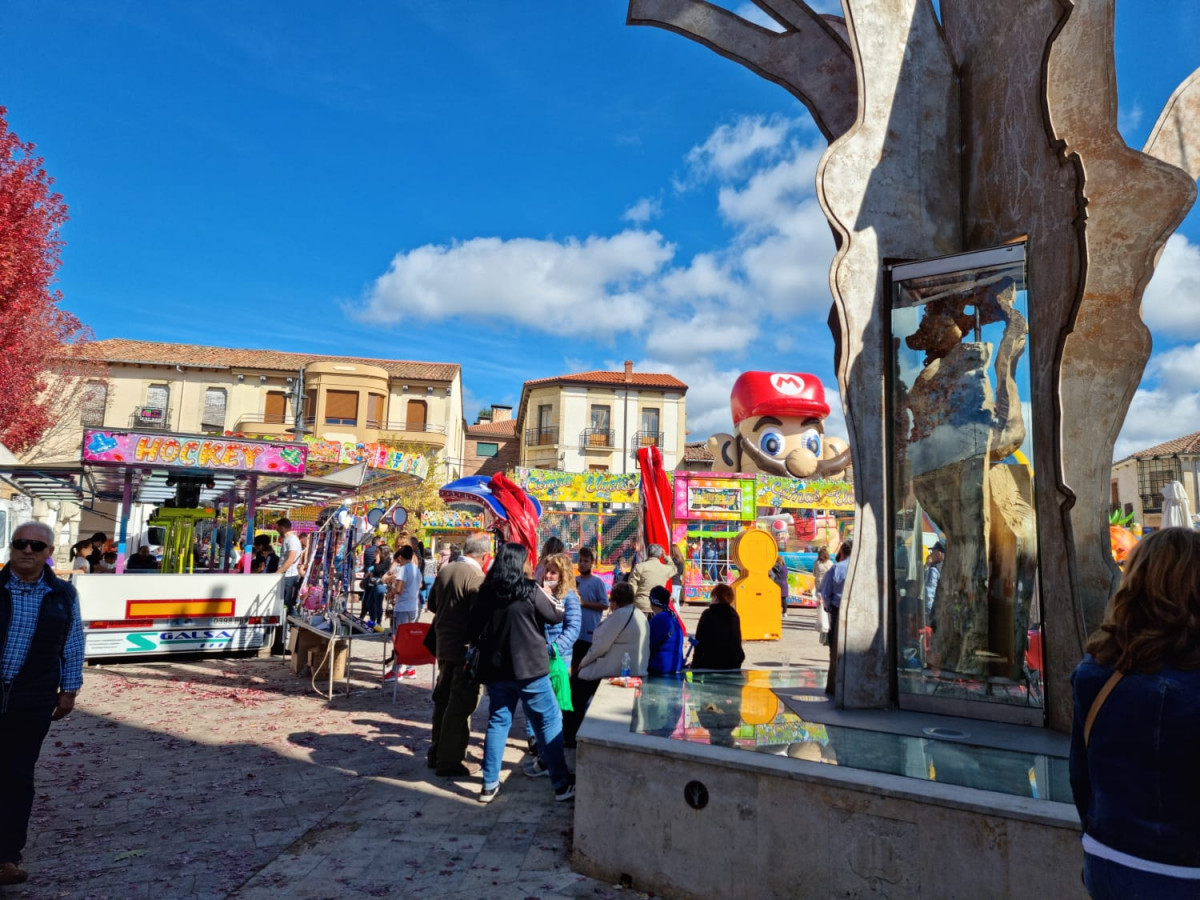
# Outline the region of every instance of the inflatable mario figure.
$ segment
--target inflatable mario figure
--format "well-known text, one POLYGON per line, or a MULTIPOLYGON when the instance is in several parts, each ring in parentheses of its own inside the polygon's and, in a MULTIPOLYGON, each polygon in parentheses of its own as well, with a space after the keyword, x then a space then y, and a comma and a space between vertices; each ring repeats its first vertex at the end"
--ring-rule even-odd
POLYGON ((820 380, 815 375, 800 373, 745 372, 736 380, 731 393, 731 407, 736 434, 716 434, 706 443, 714 458, 714 468, 728 467, 729 471, 767 474, 794 478, 839 480, 851 462, 848 445, 843 439, 824 436, 823 421, 830 411, 820 380))

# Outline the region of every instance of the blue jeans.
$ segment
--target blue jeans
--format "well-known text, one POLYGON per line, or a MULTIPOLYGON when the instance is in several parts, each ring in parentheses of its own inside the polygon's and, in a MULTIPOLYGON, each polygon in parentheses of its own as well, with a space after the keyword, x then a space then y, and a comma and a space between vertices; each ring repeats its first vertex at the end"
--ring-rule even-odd
POLYGON ((1138 870, 1098 857, 1085 853, 1083 874, 1084 884, 1093 900, 1194 900, 1200 896, 1200 880, 1185 880, 1138 870))
POLYGON ((556 789, 565 786, 570 778, 564 754, 563 743, 562 716, 548 675, 521 681, 497 681, 486 685, 489 701, 489 717, 485 743, 482 775, 485 789, 498 785, 503 754, 511 726, 513 713, 519 699, 523 703, 526 716, 532 723, 537 733, 539 753, 548 767, 551 780, 556 789))

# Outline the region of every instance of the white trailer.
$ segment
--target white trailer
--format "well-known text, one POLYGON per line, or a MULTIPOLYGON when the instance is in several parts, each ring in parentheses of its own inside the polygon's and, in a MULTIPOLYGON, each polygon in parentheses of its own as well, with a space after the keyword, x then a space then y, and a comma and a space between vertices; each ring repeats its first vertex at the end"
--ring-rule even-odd
POLYGON ((184 652, 189 653, 221 653, 252 650, 269 650, 276 629, 282 622, 284 608, 279 575, 231 573, 160 574, 156 573, 82 574, 73 577, 79 595, 87 658, 184 652))

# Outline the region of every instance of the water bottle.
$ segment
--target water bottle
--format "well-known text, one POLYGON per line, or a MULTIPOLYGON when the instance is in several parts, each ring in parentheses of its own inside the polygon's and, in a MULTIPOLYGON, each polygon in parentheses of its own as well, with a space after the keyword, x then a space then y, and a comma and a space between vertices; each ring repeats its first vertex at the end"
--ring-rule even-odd
POLYGON ((629 653, 625 652, 622 657, 621 668, 621 677, 626 678, 630 677, 631 673, 631 661, 629 653))

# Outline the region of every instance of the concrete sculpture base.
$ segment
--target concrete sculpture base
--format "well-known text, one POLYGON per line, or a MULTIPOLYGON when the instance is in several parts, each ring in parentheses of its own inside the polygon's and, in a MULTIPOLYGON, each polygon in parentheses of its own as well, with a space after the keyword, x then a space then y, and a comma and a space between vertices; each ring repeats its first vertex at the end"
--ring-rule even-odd
POLYGON ((630 730, 635 691, 602 685, 579 735, 573 867, 581 873, 670 898, 807 898, 885 896, 891 898, 966 897, 976 898, 1029 897, 1083 898, 1078 820, 1073 806, 760 753, 636 734, 630 730), (685 789, 693 781, 704 785, 706 805, 698 809, 689 804, 685 789))

